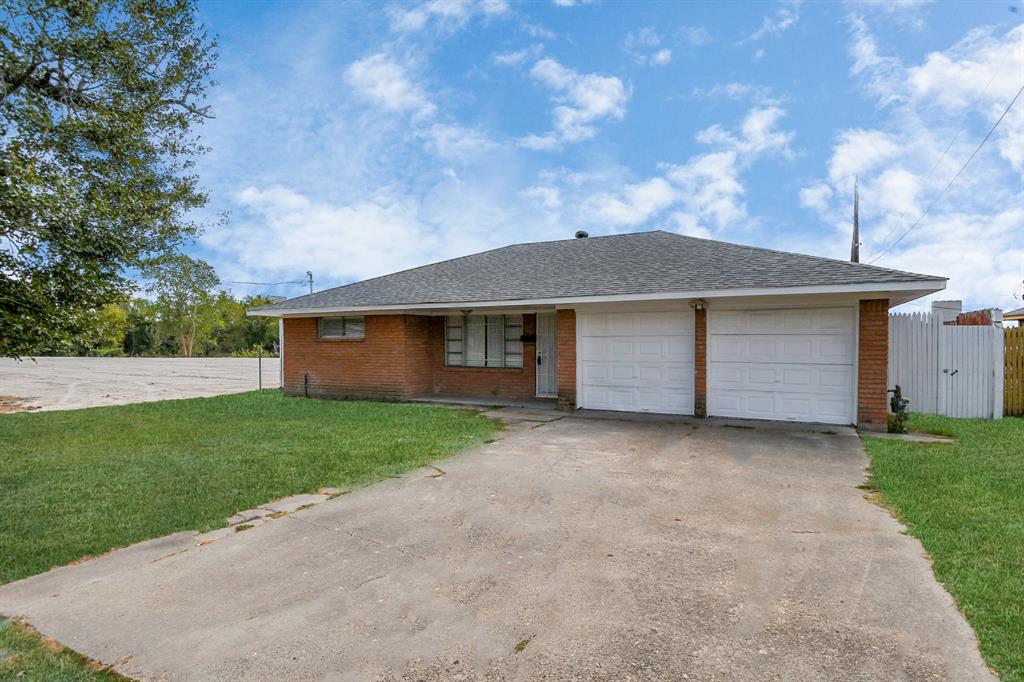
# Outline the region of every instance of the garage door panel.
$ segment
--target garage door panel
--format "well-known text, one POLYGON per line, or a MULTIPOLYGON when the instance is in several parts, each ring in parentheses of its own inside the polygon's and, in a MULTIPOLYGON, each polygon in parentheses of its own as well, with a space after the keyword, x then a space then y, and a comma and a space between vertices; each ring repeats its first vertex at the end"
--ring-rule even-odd
POLYGON ((693 311, 666 312, 579 314, 579 365, 581 373, 580 406, 584 408, 680 414, 693 414, 694 354, 693 311))
POLYGON ((779 363, 777 362, 832 364, 838 362, 849 362, 852 357, 853 339, 851 335, 816 335, 810 336, 782 335, 755 335, 721 334, 714 335, 710 350, 710 361, 779 363))
POLYGON ((670 312, 632 313, 590 313, 580 314, 580 328, 581 336, 589 337, 610 336, 622 336, 626 337, 693 334, 693 312, 681 310, 670 312))
POLYGON ((847 393, 852 392, 852 367, 844 365, 831 366, 803 364, 723 363, 712 363, 709 389, 743 390, 752 389, 790 392, 812 391, 824 394, 847 393))
POLYGON ((840 307, 838 308, 792 309, 777 310, 770 309, 752 311, 723 311, 715 310, 710 321, 709 334, 810 334, 849 333, 855 326, 855 312, 852 308, 840 307))
POLYGON ((716 416, 761 419, 803 421, 829 423, 848 423, 852 407, 852 399, 847 397, 824 398, 818 395, 807 393, 754 393, 735 391, 720 391, 710 398, 709 411, 716 416))
POLYGON ((855 312, 852 308, 798 309, 739 311, 711 311, 709 319, 709 413, 718 416, 838 423, 849 423, 854 420, 855 312))

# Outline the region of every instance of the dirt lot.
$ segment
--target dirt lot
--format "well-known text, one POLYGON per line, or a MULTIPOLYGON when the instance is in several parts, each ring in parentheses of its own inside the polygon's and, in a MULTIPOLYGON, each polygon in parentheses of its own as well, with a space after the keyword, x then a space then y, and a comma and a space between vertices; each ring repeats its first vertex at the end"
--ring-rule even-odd
MULTIPOLYGON (((28 410, 57 410, 234 393, 258 389, 258 359, 221 358, 67 358, 45 357, 18 361, 0 357, 0 412, 28 410)), ((263 358, 263 388, 279 387, 279 361, 275 358, 263 358)))

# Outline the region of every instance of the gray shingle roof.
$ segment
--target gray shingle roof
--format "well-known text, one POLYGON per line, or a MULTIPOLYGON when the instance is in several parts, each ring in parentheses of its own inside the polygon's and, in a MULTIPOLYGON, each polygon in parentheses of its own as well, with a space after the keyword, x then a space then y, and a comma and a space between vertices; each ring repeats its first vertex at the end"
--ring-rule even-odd
POLYGON ((945 279, 843 261, 684 236, 662 230, 600 237, 519 244, 427 265, 307 295, 262 307, 259 311, 344 308, 348 307, 496 301, 749 288, 852 284, 899 283, 945 279))

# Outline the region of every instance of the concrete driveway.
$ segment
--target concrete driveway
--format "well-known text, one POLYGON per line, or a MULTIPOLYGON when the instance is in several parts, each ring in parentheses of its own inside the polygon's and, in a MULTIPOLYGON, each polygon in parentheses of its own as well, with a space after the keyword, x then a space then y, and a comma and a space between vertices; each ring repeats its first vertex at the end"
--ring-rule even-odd
POLYGON ((750 679, 991 679, 979 658, 973 634, 934 578, 919 543, 859 490, 867 460, 853 431, 765 424, 737 428, 714 422, 669 423, 563 418, 551 422, 518 421, 500 441, 439 464, 444 473, 424 469, 209 542, 185 532, 0 588, 0 613, 23 616, 45 634, 128 675, 158 679, 750 679))

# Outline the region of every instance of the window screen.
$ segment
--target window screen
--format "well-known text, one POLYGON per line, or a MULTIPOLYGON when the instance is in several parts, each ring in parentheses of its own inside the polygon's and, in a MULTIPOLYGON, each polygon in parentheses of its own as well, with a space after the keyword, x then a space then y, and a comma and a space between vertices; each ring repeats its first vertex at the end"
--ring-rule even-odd
POLYGON ((318 334, 320 339, 363 339, 365 335, 365 317, 326 317, 318 318, 318 334))
POLYGON ((454 315, 446 317, 445 330, 445 357, 447 366, 486 367, 523 367, 522 334, 522 315, 454 315))

